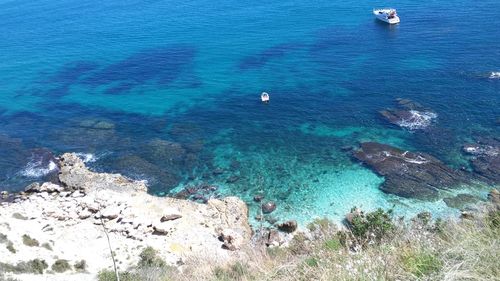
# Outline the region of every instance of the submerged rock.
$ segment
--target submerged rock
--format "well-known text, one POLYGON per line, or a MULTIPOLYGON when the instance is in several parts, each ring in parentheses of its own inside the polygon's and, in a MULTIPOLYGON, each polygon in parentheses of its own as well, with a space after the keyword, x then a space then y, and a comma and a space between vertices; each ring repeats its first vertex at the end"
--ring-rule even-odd
POLYGON ((479 200, 478 198, 472 195, 468 194, 458 194, 457 196, 444 198, 443 200, 449 207, 459 209, 463 209, 470 205, 477 203, 479 200))
POLYGON ((471 160, 472 167, 475 173, 483 180, 492 183, 496 184, 500 183, 500 142, 496 139, 486 139, 488 140, 483 140, 479 143, 471 144, 467 144, 463 146, 463 151, 468 154, 472 156, 471 160))
POLYGON ((268 214, 272 212, 276 209, 276 204, 272 201, 268 201, 270 202, 267 202, 262 205, 262 209, 263 213, 268 214))
POLYGON ((423 129, 429 126, 432 122, 437 116, 437 114, 428 109, 424 108, 420 104, 408 99, 397 99, 399 108, 395 109, 388 109, 380 111, 380 113, 385 119, 391 123, 404 128, 412 130, 423 129))
POLYGON ((462 171, 455 170, 445 165, 440 161, 432 156, 424 153, 416 153, 408 151, 404 151, 388 145, 372 142, 361 143, 361 149, 354 153, 354 157, 364 163, 379 175, 385 177, 385 181, 381 187, 384 192, 395 194, 403 197, 425 199, 437 199, 438 191, 456 187, 463 183, 468 183, 467 175, 462 171))

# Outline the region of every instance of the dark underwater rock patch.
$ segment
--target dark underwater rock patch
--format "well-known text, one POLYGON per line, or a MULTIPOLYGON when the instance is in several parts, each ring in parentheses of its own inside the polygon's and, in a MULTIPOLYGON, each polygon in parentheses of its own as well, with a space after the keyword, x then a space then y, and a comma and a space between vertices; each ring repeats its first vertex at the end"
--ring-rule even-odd
POLYGON ((191 78, 195 77, 192 67, 196 51, 195 47, 179 45, 177 46, 170 46, 144 50, 106 67, 98 70, 91 75, 85 78, 82 82, 87 85, 93 87, 99 87, 103 86, 107 88, 103 93, 116 95, 125 93, 137 86, 149 83, 154 83, 159 86, 166 86, 185 75, 187 76, 189 87, 196 85, 191 78))
POLYGON ((476 175, 482 180, 492 183, 496 184, 500 183, 500 140, 494 138, 480 140, 478 143, 467 144, 463 146, 463 151, 467 154, 473 157, 470 159, 472 167, 476 175))
POLYGON ((457 196, 444 198, 443 200, 446 204, 448 206, 452 208, 461 209, 463 209, 470 205, 477 203, 480 199, 470 194, 458 194, 457 196))
POLYGON ((424 129, 428 127, 438 115, 431 110, 422 106, 422 105, 409 99, 396 99, 399 108, 393 109, 388 109, 380 111, 381 116, 391 123, 400 127, 405 128, 411 130, 415 130, 424 129))
POLYGON ((272 60, 284 57, 287 53, 304 47, 304 44, 300 43, 282 43, 284 44, 279 44, 266 49, 261 52, 257 54, 244 57, 239 63, 237 67, 241 70, 246 70, 260 68, 262 67, 272 60))
POLYGON ((440 161, 432 156, 424 153, 405 151, 399 149, 388 145, 372 142, 361 143, 361 149, 354 153, 354 157, 365 164, 378 174, 386 179, 381 188, 385 192, 395 194, 402 197, 435 200, 439 191, 459 186, 460 184, 469 182, 465 173, 448 167, 440 161))

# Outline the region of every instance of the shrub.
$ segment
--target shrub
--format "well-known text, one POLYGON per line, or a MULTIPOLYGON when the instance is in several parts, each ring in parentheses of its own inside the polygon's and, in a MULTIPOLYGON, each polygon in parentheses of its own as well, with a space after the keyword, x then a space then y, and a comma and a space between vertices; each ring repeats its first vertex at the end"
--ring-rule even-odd
POLYGON ((15 212, 17 213, 13 213, 12 216, 13 218, 21 220, 28 220, 28 218, 24 216, 19 213, 15 212))
POLYGON ((295 234, 289 246, 289 251, 293 254, 304 254, 308 253, 312 250, 311 249, 310 245, 308 245, 308 240, 306 236, 302 233, 300 232, 296 234, 295 234))
POLYGON ((338 238, 333 238, 326 240, 324 244, 325 248, 331 251, 335 251, 339 250, 342 246, 341 243, 338 238))
POLYGON ((9 241, 7 238, 8 237, 4 234, 0 233, 0 243, 5 243, 9 241))
POLYGON ((150 247, 146 247, 140 254, 140 260, 138 263, 138 267, 165 267, 166 265, 165 261, 160 257, 158 257, 157 252, 154 248, 150 247))
POLYGON ((411 251, 403 254, 402 257, 402 263, 405 270, 406 271, 420 278, 421 277, 430 275, 433 273, 437 272, 441 269, 443 265, 440 259, 434 255, 429 253, 423 252, 415 252, 411 251))
POLYGON ((392 220, 392 210, 385 211, 379 208, 375 211, 370 213, 364 214, 362 213, 354 216, 350 224, 350 228, 353 235, 358 238, 369 238, 370 236, 374 236, 375 240, 379 241, 385 237, 388 234, 396 228, 392 220))
POLYGON ((82 272, 86 271, 87 265, 85 260, 81 260, 81 261, 76 262, 74 265, 75 270, 79 272, 82 272))
POLYGON ((29 235, 25 234, 22 236, 23 242, 23 244, 30 247, 38 247, 40 245, 38 241, 37 240, 30 237, 29 235))
MULTIPOLYGON (((111 270, 101 270, 98 274, 97 279, 98 277, 98 281, 117 281, 115 272, 111 270)), ((134 273, 128 272, 119 272, 119 275, 120 281, 143 281, 139 275, 134 273)))
POLYGON ((34 273, 43 274, 44 270, 48 268, 48 265, 45 260, 35 259, 28 262, 28 267, 31 268, 34 273))
POLYGON ((221 267, 216 267, 213 272, 216 278, 216 280, 225 281, 236 280, 240 280, 244 278, 242 277, 250 277, 246 279, 251 279, 248 270, 247 271, 248 266, 246 265, 241 264, 240 262, 236 262, 236 263, 232 265, 227 269, 225 269, 221 267))
POLYGON ((500 228, 500 211, 498 210, 494 211, 490 211, 487 216, 486 219, 487 223, 490 227, 494 229, 496 228, 500 228))
POLYGON ((10 240, 7 244, 6 248, 12 253, 16 253, 17 252, 14 247, 13 243, 12 243, 10 240))
POLYGON ((53 250, 50 244, 46 242, 42 244, 41 247, 43 247, 47 249, 48 250, 52 251, 53 250))
POLYGON ((15 265, 0 262, 0 271, 18 273, 26 273, 43 274, 43 271, 48 268, 48 267, 47 263, 43 260, 38 259, 34 259, 27 262, 23 261, 20 262, 15 265))
POLYGON ((306 265, 308 265, 310 267, 318 267, 319 263, 317 259, 313 257, 309 257, 311 258, 308 258, 304 261, 306 265))
POLYGON ((71 270, 71 266, 67 260, 61 259, 57 259, 53 265, 52 265, 51 269, 56 272, 61 273, 66 271, 71 270))

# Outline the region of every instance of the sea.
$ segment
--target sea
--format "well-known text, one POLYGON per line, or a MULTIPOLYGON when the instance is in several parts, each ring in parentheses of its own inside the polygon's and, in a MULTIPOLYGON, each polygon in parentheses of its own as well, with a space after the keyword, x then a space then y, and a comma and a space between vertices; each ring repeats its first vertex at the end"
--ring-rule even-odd
MULTIPOLYGON (((58 169, 49 156, 75 151, 94 171, 119 173, 148 183, 150 193, 157 196, 176 196, 184 191, 199 201, 226 196, 239 196, 249 205, 252 222, 257 223, 261 203, 253 201, 256 195, 264 195, 264 202, 273 201, 277 207, 268 221, 294 219, 303 225, 316 218, 326 217, 339 222, 354 206, 367 211, 379 208, 394 209, 396 215, 410 218, 423 211, 431 211, 435 217, 456 216, 460 210, 447 206, 442 199, 430 201, 405 198, 381 192, 384 179, 352 158, 352 150, 365 141, 381 142, 406 150, 429 153, 451 167, 470 169, 470 163, 461 146, 478 138, 500 136, 500 2, 496 0, 413 1, 322 0, 230 1, 127 0, 117 1, 40 0, 36 1, 0 0, 0 190, 20 191, 31 182, 45 180, 58 169), (399 124, 391 124, 380 115, 381 110, 398 108, 397 99, 410 99, 428 109, 418 118, 399 124), (402 23, 392 26, 374 19, 372 8, 396 7, 402 23), (260 94, 265 91, 270 94, 270 103, 262 104, 260 94)), ((483 200, 492 185, 474 184, 448 193, 470 193, 483 200)))

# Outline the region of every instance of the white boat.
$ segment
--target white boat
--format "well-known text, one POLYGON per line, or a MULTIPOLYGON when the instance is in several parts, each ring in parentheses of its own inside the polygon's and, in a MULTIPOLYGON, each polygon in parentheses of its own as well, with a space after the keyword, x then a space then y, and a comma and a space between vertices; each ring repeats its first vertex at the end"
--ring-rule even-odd
POLYGON ((268 103, 270 98, 268 93, 264 92, 261 94, 261 101, 265 103, 268 103))
POLYGON ((373 12, 376 18, 382 21, 386 22, 390 24, 395 24, 400 23, 400 18, 398 17, 396 9, 390 8, 384 8, 382 9, 374 9, 373 12))

